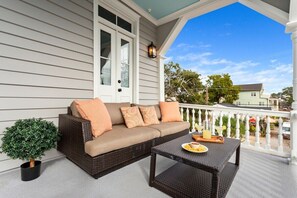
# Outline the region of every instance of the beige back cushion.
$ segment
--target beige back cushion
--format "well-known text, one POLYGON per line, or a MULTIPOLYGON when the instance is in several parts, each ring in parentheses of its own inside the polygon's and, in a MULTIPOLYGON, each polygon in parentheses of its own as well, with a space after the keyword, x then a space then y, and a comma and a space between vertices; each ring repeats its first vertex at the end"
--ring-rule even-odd
POLYGON ((131 106, 129 102, 125 102, 127 103, 105 103, 105 105, 108 111, 111 118, 112 124, 113 125, 121 124, 125 124, 124 117, 123 119, 122 113, 120 109, 122 107, 129 107, 131 106))
POLYGON ((145 107, 154 106, 154 108, 155 108, 158 119, 159 121, 161 118, 161 112, 159 104, 151 105, 145 105, 135 104, 131 104, 131 106, 140 106, 145 107))
POLYGON ((76 105, 74 101, 73 101, 70 106, 71 111, 73 116, 76 117, 81 118, 80 112, 79 114, 77 107, 76 109, 76 105))

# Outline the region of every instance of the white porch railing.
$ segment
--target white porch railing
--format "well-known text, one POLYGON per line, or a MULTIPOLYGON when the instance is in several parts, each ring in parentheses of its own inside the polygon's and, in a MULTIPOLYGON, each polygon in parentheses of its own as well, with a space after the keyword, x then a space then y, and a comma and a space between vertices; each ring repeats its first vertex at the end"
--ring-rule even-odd
MULTIPOLYGON (((286 157, 290 157, 290 148, 284 149, 284 143, 282 129, 283 120, 290 120, 290 112, 263 110, 239 108, 223 107, 180 103, 180 108, 181 116, 184 121, 190 122, 191 126, 190 131, 194 132, 198 130, 200 133, 203 128, 210 129, 213 135, 223 135, 230 138, 242 139, 242 147, 286 157), (277 137, 277 141, 273 141, 273 147, 271 144, 271 126, 270 128, 271 118, 277 119, 278 124, 277 137), (255 123, 251 125, 250 122, 250 118, 255 118, 255 123), (253 131, 254 135, 251 135, 251 131, 253 131)), ((287 147, 289 147, 288 143, 287 147)))

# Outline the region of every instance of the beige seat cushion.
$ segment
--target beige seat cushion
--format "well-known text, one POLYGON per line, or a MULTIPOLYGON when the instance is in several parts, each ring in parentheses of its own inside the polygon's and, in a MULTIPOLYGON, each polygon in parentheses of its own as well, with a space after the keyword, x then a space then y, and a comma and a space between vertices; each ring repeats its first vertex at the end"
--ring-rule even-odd
POLYGON ((122 113, 120 109, 122 107, 129 107, 131 106, 130 103, 126 102, 122 103, 105 103, 105 105, 108 111, 111 118, 112 124, 112 125, 123 124, 125 123, 123 118, 122 113))
POLYGON ((161 137, 173 134, 181 131, 187 129, 189 129, 190 125, 190 123, 186 122, 161 122, 161 123, 157 125, 153 125, 147 126, 156 129, 160 131, 160 135, 161 137))
POLYGON ((157 130, 153 128, 145 127, 138 127, 129 129, 124 125, 114 125, 111 131, 109 131, 103 134, 99 137, 85 143, 85 152, 91 156, 93 157, 98 155, 129 146, 151 140, 155 138, 160 137, 160 132, 157 130))

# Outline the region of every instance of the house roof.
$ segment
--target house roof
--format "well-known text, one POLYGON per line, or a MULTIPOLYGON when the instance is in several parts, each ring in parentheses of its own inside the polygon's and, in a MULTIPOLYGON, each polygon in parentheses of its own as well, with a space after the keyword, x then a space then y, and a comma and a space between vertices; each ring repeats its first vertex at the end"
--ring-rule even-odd
POLYGON ((259 84, 248 84, 236 85, 234 86, 238 86, 240 87, 240 91, 261 91, 263 88, 263 84, 261 83, 257 83, 259 84))

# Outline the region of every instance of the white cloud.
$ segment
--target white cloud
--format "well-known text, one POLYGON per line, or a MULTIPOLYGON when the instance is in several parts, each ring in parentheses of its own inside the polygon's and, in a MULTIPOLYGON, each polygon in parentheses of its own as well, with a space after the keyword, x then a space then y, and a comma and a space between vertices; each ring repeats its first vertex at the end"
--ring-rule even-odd
POLYGON ((278 92, 283 88, 288 86, 292 86, 292 64, 284 64, 277 61, 279 60, 269 60, 270 64, 266 66, 256 62, 249 60, 238 62, 230 60, 223 58, 212 58, 213 54, 210 52, 199 53, 191 53, 181 56, 176 57, 174 61, 179 63, 183 62, 182 67, 188 66, 187 68, 197 72, 202 75, 203 82, 205 82, 207 75, 229 73, 232 79, 234 84, 244 84, 259 83, 263 83, 265 92, 269 93, 278 92))
POLYGON ((165 61, 164 59, 164 64, 166 64, 174 59, 173 58, 171 55, 170 57, 166 57, 165 61))

